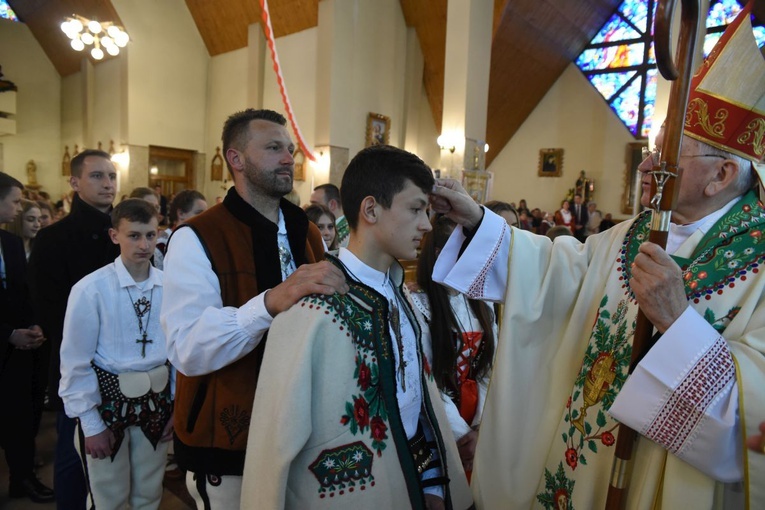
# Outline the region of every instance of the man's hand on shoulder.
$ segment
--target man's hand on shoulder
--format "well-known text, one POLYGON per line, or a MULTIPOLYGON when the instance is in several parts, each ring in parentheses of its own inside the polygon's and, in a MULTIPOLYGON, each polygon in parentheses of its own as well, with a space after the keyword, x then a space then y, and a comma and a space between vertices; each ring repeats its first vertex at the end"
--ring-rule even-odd
POLYGON ((436 184, 431 192, 430 199, 433 210, 438 213, 445 214, 448 218, 469 229, 473 228, 479 223, 483 216, 483 210, 467 193, 458 181, 450 179, 437 179, 436 184))
POLYGON ((302 265, 284 281, 267 292, 265 296, 265 305, 269 314, 274 317, 280 313, 287 310, 299 300, 310 294, 320 294, 331 295, 335 293, 345 294, 349 289, 341 270, 326 260, 318 263, 302 265))

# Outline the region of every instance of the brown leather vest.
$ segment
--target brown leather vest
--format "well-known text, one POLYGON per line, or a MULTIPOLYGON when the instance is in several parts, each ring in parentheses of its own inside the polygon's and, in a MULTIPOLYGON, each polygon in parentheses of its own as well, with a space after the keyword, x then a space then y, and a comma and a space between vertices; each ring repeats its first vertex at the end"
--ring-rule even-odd
MULTIPOLYGON (((176 382, 175 411, 176 455, 181 466, 193 472, 221 475, 241 475, 256 385, 265 346, 265 338, 254 350, 230 365, 204 376, 188 377, 178 371, 176 382)), ((240 220, 221 204, 192 219, 188 224, 199 236, 219 280, 223 306, 240 307, 259 293, 253 251, 253 238, 250 226, 240 220)), ((320 231, 309 221, 305 250, 306 261, 312 263, 324 259, 324 249, 320 231)))

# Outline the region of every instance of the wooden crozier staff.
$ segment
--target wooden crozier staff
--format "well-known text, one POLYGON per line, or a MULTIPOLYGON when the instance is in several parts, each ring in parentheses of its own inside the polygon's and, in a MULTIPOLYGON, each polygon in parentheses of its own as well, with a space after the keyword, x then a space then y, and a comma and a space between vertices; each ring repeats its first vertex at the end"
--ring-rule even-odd
MULTIPOLYGON (((659 0, 656 11, 655 28, 655 50, 658 68, 664 78, 673 81, 670 93, 660 164, 652 169, 651 201, 652 213, 649 241, 665 248, 667 241, 672 211, 675 206, 681 177, 678 162, 692 74, 692 65, 699 20, 699 0, 681 0, 681 27, 677 47, 677 61, 680 66, 679 71, 671 58, 671 24, 676 0, 659 0)), ((606 505, 606 510, 621 510, 626 500, 633 447, 638 437, 637 432, 620 423, 606 505)), ((629 370, 631 374, 637 364, 654 344, 653 331, 654 327, 640 308, 638 312, 629 370)))

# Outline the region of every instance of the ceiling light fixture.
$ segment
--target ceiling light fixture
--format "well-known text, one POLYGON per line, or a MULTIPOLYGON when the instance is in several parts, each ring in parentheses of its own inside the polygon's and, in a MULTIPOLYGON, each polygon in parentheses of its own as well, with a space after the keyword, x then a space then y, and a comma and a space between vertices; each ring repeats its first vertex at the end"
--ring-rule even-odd
POLYGON ((77 51, 83 51, 86 46, 93 46, 89 54, 96 60, 104 59, 104 50, 111 56, 119 55, 119 48, 124 48, 129 41, 129 37, 123 28, 110 22, 101 22, 90 20, 78 15, 74 14, 61 24, 61 30, 71 39, 70 46, 77 51))

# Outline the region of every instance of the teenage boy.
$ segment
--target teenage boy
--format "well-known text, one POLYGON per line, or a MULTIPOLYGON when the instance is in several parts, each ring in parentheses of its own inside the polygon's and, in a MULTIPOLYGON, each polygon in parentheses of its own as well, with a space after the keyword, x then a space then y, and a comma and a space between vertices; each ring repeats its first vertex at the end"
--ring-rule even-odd
POLYGON ((167 448, 172 430, 172 372, 167 362, 165 335, 160 327, 159 310, 162 299, 162 272, 151 266, 150 261, 155 249, 158 223, 157 212, 151 204, 139 199, 127 199, 112 210, 112 228, 108 231, 112 242, 119 245, 121 254, 114 262, 86 276, 72 288, 66 312, 61 351, 61 379, 59 393, 68 416, 78 420, 78 451, 83 458, 91 496, 96 508, 125 508, 157 509, 160 503, 167 448))
POLYGON ((343 271, 350 290, 346 295, 310 295, 274 319, 269 334, 251 420, 243 484, 242 509, 381 508, 468 508, 472 503, 455 444, 445 416, 439 393, 421 353, 421 324, 402 290, 403 270, 396 259, 414 259, 423 235, 431 229, 427 214, 428 194, 435 182, 429 169, 417 156, 389 146, 374 146, 361 151, 350 163, 342 180, 342 200, 351 231, 348 247, 340 249, 338 258, 329 259, 343 271))
POLYGON ((60 372, 59 352, 68 297, 72 287, 86 275, 112 262, 119 253, 119 247, 111 242, 108 233, 111 223, 109 215, 116 192, 117 172, 109 154, 99 150, 83 150, 70 161, 71 176, 69 182, 74 193, 69 214, 37 234, 29 261, 29 276, 34 308, 48 342, 40 349, 43 359, 49 359, 47 387, 50 404, 58 413, 56 424, 57 440, 54 462, 54 483, 57 508, 63 510, 85 510, 87 493, 82 464, 74 447, 75 421, 67 417, 58 395, 60 372))

